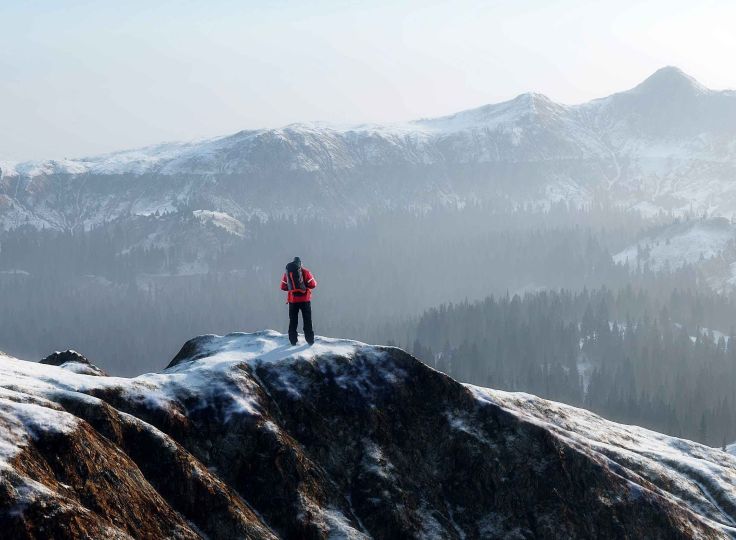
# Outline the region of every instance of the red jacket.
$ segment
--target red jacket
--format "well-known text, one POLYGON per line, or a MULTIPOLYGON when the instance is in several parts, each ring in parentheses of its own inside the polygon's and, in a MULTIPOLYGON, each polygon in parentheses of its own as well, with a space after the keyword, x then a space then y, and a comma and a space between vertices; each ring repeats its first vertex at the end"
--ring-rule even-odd
POLYGON ((311 301, 311 289, 313 289, 317 286, 317 282, 311 273, 306 267, 302 267, 303 278, 307 287, 307 291, 306 294, 300 296, 294 295, 294 292, 288 290, 287 279, 286 273, 283 274, 281 285, 281 290, 288 291, 288 297, 287 300, 288 303, 299 303, 311 301))

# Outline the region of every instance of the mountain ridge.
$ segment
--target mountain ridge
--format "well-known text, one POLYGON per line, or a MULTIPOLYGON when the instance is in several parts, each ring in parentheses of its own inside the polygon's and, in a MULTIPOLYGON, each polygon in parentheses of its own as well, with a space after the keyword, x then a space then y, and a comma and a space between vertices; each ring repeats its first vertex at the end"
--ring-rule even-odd
POLYGON ((676 66, 666 66, 656 71, 641 83, 627 92, 657 92, 663 89, 671 91, 683 91, 698 94, 713 92, 676 66))
POLYGON ((371 346, 354 341, 318 338, 314 347, 291 347, 282 333, 266 331, 201 337, 189 341, 164 371, 129 379, 77 373, 75 369, 0 357, 0 432, 0 526, 18 538, 93 536, 124 538, 152 535, 179 538, 410 538, 569 537, 727 538, 734 536, 736 458, 725 452, 631 426, 616 425, 591 413, 524 394, 506 393, 460 384, 396 348, 371 346))
POLYGON ((0 227, 10 229, 26 224, 63 230, 92 227, 119 217, 177 211, 183 207, 224 213, 237 220, 279 218, 313 218, 344 223, 384 210, 420 210, 440 206, 461 207, 467 204, 546 207, 561 201, 574 206, 587 206, 600 199, 653 217, 660 213, 681 215, 706 212, 727 217, 736 216, 736 187, 731 180, 736 172, 736 92, 707 90, 676 68, 663 68, 633 89, 578 105, 560 105, 539 94, 523 94, 511 100, 441 117, 387 125, 367 124, 346 127, 301 123, 274 129, 252 130, 190 143, 169 143, 78 160, 0 163, 0 227), (298 192, 299 198, 284 198, 283 193, 298 192))
MULTIPOLYGON (((425 117, 404 122, 392 122, 381 124, 364 123, 354 124, 338 124, 320 121, 291 123, 277 128, 265 128, 245 129, 231 134, 183 141, 170 141, 80 158, 20 161, 0 160, 1 175, 30 177, 63 172, 70 174, 82 174, 92 172, 108 173, 105 168, 90 170, 84 168, 84 163, 93 163, 104 158, 111 158, 148 151, 153 153, 180 148, 184 149, 199 145, 208 145, 220 142, 233 141, 269 133, 274 135, 290 131, 307 131, 322 130, 339 133, 367 131, 394 130, 396 134, 404 132, 421 132, 422 127, 436 126, 455 119, 465 117, 480 117, 509 108, 513 105, 527 106, 530 111, 535 111, 535 101, 562 110, 572 110, 589 107, 593 104, 621 95, 690 89, 694 94, 734 94, 733 90, 710 90, 675 66, 666 66, 658 70, 633 88, 607 96, 576 104, 561 104, 538 92, 524 92, 508 100, 483 105, 436 117, 425 117)), ((475 127, 485 127, 481 120, 475 127)), ((115 170, 116 173, 136 171, 115 170)))

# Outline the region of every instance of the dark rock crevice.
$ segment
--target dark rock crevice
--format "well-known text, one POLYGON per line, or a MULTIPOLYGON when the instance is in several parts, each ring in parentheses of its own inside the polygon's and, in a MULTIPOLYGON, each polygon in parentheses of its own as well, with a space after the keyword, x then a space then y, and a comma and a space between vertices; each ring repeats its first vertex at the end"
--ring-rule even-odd
POLYGON ((125 452, 138 466, 146 479, 166 501, 169 505, 211 538, 276 538, 246 502, 226 484, 214 475, 185 449, 161 432, 134 417, 121 414, 103 401, 95 405, 70 399, 62 403, 66 409, 79 417, 83 418, 101 434, 125 452))

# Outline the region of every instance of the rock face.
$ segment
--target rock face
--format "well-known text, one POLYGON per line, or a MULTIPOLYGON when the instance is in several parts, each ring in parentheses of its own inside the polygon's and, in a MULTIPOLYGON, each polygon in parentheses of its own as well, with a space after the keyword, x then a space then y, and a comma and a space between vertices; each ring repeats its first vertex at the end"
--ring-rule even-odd
POLYGON ((582 206, 597 198, 650 214, 665 212, 736 216, 736 189, 732 180, 736 171, 736 92, 708 90, 675 67, 661 69, 635 88, 579 105, 561 105, 540 94, 524 94, 506 102, 493 104, 443 117, 390 125, 332 126, 320 124, 297 124, 278 129, 254 130, 197 142, 166 144, 83 159, 24 163, 0 162, 0 228, 13 228, 26 224, 63 230, 86 229, 115 218, 198 207, 199 217, 238 234, 240 221, 255 216, 309 216, 341 222, 376 211, 416 209, 479 202, 514 207, 524 204, 546 205, 560 200, 582 206), (284 199, 283 193, 297 187, 301 197, 284 199))
POLYGON ((349 341, 319 338, 314 347, 290 346, 284 335, 270 332, 200 337, 190 341, 163 372, 126 379, 83 374, 60 368, 0 356, 0 529, 8 538, 718 538, 729 538, 736 530, 736 458, 725 452, 638 428, 610 423, 588 412, 526 395, 505 393, 460 384, 396 348, 375 347, 349 341))

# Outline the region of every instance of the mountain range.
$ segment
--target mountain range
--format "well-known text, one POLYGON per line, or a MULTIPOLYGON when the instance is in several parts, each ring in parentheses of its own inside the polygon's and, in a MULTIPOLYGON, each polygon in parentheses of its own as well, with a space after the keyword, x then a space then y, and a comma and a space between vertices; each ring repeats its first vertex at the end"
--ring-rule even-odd
POLYGON ((524 94, 504 103, 488 105, 448 116, 387 125, 334 126, 320 123, 291 125, 283 128, 242 131, 228 136, 185 143, 171 143, 88 158, 19 163, 0 160, 0 226, 6 230, 25 224, 62 230, 88 229, 115 218, 185 209, 218 212, 224 219, 245 220, 254 217, 312 217, 345 223, 384 209, 421 211, 440 206, 460 207, 476 203, 513 208, 527 205, 545 208, 560 200, 579 207, 597 201, 615 204, 652 216, 661 213, 733 216, 736 210, 736 92, 709 90, 674 66, 658 70, 635 88, 582 104, 565 106, 539 94, 524 94))
POLYGON ((264 538, 348 539, 385 538, 730 538, 736 533, 736 458, 726 451, 605 420, 589 412, 524 394, 502 392, 461 384, 397 348, 371 346, 354 341, 318 338, 314 347, 290 346, 282 333, 264 331, 251 334, 208 335, 189 340, 163 371, 131 378, 110 377, 77 352, 56 353, 38 364, 0 355, 0 531, 11 538, 264 538))

